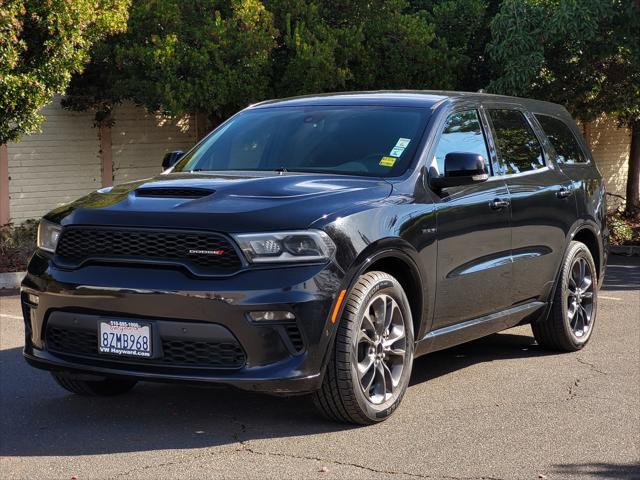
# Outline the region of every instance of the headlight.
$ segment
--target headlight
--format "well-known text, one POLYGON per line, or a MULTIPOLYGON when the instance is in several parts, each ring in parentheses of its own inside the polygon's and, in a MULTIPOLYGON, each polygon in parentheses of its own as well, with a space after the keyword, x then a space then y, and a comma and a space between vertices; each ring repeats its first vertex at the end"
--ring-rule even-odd
POLYGON ((49 252, 54 253, 58 242, 61 231, 61 226, 53 223, 46 220, 42 219, 39 224, 38 230, 37 243, 38 248, 49 252))
POLYGON ((248 260, 253 263, 280 262, 303 262, 324 261, 332 257, 335 251, 335 245, 327 234, 319 230, 310 230, 306 231, 296 231, 233 235, 248 260))

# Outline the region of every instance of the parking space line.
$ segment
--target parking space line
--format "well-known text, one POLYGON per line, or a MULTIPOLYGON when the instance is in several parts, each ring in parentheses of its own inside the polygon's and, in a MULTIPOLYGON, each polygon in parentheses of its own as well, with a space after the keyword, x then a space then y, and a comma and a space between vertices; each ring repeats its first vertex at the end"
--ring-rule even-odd
POLYGON ((622 298, 599 295, 598 298, 601 299, 612 300, 619 301, 623 299, 620 299, 622 298))
POLYGON ((5 318, 21 320, 22 318, 23 317, 13 315, 5 314, 0 314, 0 318, 5 318))

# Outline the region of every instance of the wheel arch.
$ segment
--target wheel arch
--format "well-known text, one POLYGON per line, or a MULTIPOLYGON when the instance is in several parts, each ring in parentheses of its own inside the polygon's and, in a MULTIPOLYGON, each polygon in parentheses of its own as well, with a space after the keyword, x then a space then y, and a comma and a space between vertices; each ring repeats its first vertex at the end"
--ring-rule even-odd
POLYGON ((586 245, 590 252, 594 260, 599 281, 601 277, 601 271, 603 270, 602 259, 602 248, 598 239, 598 237, 592 227, 587 224, 583 224, 582 226, 578 227, 571 237, 571 240, 580 242, 586 245))
POLYGON ((602 285, 605 269, 605 265, 607 254, 604 241, 600 240, 602 236, 597 226, 594 222, 584 221, 579 221, 572 226, 567 237, 562 256, 557 269, 553 286, 550 292, 549 297, 548 304, 544 312, 536 321, 546 321, 553 305, 553 301, 562 269, 562 264, 572 241, 578 241, 584 243, 591 253, 595 263, 598 277, 598 285, 602 285))
POLYGON ((391 275, 397 279, 403 288, 408 299, 411 312, 415 340, 421 338, 420 334, 424 331, 426 322, 425 308, 427 299, 428 286, 420 270, 416 251, 412 247, 408 248, 406 242, 400 240, 403 244, 384 242, 380 245, 371 247, 360 254, 347 273, 346 289, 348 293, 360 275, 372 271, 382 271, 391 275))

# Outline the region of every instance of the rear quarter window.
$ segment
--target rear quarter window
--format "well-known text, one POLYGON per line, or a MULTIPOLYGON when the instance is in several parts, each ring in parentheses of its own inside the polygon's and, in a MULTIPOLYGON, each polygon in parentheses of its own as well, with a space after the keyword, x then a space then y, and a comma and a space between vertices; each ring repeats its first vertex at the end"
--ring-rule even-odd
POLYGON ((555 150, 557 155, 557 161, 561 163, 572 164, 583 164, 588 163, 588 159, 581 148, 572 130, 561 120, 547 115, 537 114, 535 116, 555 150))

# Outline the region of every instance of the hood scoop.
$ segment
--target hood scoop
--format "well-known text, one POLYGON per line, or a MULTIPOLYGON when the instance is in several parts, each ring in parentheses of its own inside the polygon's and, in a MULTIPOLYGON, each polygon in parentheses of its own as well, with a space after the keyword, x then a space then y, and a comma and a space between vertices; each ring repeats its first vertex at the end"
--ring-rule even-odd
POLYGON ((173 198, 201 198, 213 194, 215 190, 203 188, 183 187, 148 187, 146 188, 140 188, 134 191, 137 197, 173 198))

